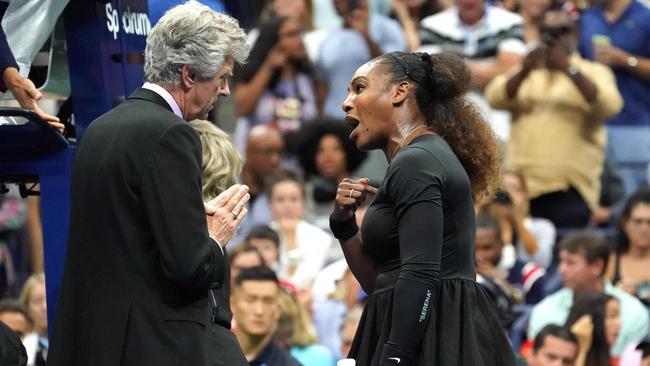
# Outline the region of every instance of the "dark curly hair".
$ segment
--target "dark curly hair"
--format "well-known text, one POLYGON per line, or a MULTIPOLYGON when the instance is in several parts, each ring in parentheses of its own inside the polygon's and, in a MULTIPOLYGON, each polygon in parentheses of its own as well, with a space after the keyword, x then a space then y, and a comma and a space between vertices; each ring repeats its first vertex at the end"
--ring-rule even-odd
POLYGON ((630 219, 631 212, 640 204, 650 205, 650 188, 641 188, 631 195, 627 200, 619 218, 617 229, 616 244, 616 253, 623 254, 628 251, 630 246, 629 239, 624 228, 625 223, 630 219))
POLYGON ((315 162, 316 153, 318 149, 322 137, 326 135, 333 135, 338 138, 345 153, 346 159, 346 168, 350 174, 366 159, 367 153, 357 149, 353 141, 349 139, 352 128, 342 120, 330 119, 320 119, 304 126, 300 134, 300 142, 299 151, 300 163, 304 171, 307 178, 313 175, 319 175, 315 162))
POLYGON ((392 76, 391 82, 395 83, 407 80, 415 81, 416 88, 415 97, 417 105, 433 131, 446 140, 464 167, 471 182, 474 199, 489 197, 500 182, 499 147, 493 131, 471 102, 467 101, 464 96, 470 85, 470 72, 464 60, 460 57, 450 53, 437 54, 392 52, 374 59, 377 63, 383 65, 392 76))

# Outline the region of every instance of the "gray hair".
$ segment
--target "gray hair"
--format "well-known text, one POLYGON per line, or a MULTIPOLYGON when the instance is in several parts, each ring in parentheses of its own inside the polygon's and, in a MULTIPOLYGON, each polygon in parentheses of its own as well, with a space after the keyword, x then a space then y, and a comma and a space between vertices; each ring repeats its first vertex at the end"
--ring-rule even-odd
POLYGON ((248 56, 249 48, 246 43, 247 37, 244 31, 239 25, 237 20, 227 15, 216 12, 194 0, 190 0, 184 4, 176 6, 167 11, 151 31, 147 38, 145 52, 144 77, 145 81, 163 85, 174 85, 178 84, 183 65, 188 65, 191 71, 201 78, 212 78, 223 65, 227 56, 231 56, 238 62, 243 63, 248 56))

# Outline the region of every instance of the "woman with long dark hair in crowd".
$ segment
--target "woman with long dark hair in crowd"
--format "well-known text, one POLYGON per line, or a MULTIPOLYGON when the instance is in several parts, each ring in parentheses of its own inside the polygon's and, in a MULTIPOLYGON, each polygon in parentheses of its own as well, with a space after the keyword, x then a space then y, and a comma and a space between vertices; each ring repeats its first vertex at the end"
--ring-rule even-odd
POLYGON ((485 291, 476 283, 475 256, 475 223, 473 198, 488 195, 498 183, 498 148, 493 132, 473 106, 463 98, 470 83, 470 74, 466 63, 459 57, 446 53, 437 54, 393 52, 379 57, 361 66, 352 77, 347 98, 342 104, 347 120, 354 128, 350 136, 360 150, 382 149, 390 164, 379 189, 369 186, 367 179, 345 179, 339 184, 335 208, 330 220, 331 230, 340 241, 349 266, 369 296, 349 357, 354 358, 359 365, 441 366, 464 365, 516 365, 515 357, 495 310, 485 291), (376 191, 377 195, 365 214, 361 234, 355 221, 355 212, 367 193, 376 191))
POLYGON ((235 103, 238 114, 247 118, 249 127, 261 124, 273 124, 283 133, 297 131, 302 124, 316 117, 317 113, 316 80, 314 68, 307 57, 302 39, 303 25, 300 19, 293 17, 270 18, 259 26, 259 36, 252 49, 248 61, 238 73, 235 88, 235 103))
POLYGON ((614 285, 639 298, 647 304, 650 304, 650 268, 650 189, 645 188, 639 190, 628 198, 619 220, 616 242, 616 249, 610 258, 607 275, 614 285))
POLYGON ((579 340, 579 355, 575 366, 606 366, 615 365, 616 361, 611 359, 610 349, 615 343, 621 327, 620 310, 620 302, 609 294, 589 292, 577 295, 566 322, 566 326, 570 328, 579 340))
POLYGON ((333 209, 338 184, 343 178, 351 176, 360 165, 366 157, 366 153, 358 150, 348 137, 351 131, 350 127, 341 120, 329 119, 317 120, 305 127, 300 135, 299 159, 306 178, 305 191, 305 216, 309 221, 329 232, 329 216, 333 209))

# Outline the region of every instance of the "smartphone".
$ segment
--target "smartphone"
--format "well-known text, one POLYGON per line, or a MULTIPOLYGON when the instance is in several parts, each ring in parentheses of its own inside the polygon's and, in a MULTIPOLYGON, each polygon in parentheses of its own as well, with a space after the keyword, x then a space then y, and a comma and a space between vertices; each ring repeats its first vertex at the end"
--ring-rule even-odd
POLYGON ((510 196, 505 190, 499 189, 496 193, 493 199, 493 202, 501 204, 504 204, 509 205, 513 203, 511 198, 510 196))
POLYGON ((594 36, 593 34, 591 41, 594 48, 611 46, 611 40, 609 36, 600 34, 595 34, 594 36))

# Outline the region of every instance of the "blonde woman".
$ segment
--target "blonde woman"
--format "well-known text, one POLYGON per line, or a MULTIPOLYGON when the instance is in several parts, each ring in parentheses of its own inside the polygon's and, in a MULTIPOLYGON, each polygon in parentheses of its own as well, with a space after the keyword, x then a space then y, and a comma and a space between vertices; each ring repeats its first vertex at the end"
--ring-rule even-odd
POLYGON ((22 289, 19 299, 20 303, 27 309, 28 314, 32 321, 32 327, 31 332, 24 337, 23 341, 28 357, 27 365, 45 365, 47 358, 47 351, 49 346, 48 335, 47 309, 46 300, 45 275, 41 271, 29 277, 22 289))
POLYGON ((203 158, 202 167, 203 172, 202 179, 203 183, 202 188, 203 200, 207 202, 214 198, 231 186, 235 184, 242 170, 242 163, 240 155, 227 133, 222 130, 209 121, 196 119, 190 122, 190 124, 198 134, 202 145, 202 154, 203 158))
POLYGON ((282 312, 276 333, 276 338, 289 350, 291 355, 303 365, 318 366, 334 366, 335 360, 328 348, 318 343, 316 331, 311 318, 306 308, 300 303, 296 297, 287 291, 281 291, 279 301, 282 312))
MULTIPOLYGON (((242 170, 242 163, 239 153, 228 135, 209 121, 196 119, 189 123, 198 134, 202 147, 202 194, 204 202, 210 201, 235 183, 242 170)), ((225 269, 224 281, 222 286, 210 289, 208 297, 211 310, 211 327, 213 347, 222 351, 219 355, 219 360, 223 365, 244 366, 248 364, 235 337, 229 330, 232 325, 232 314, 229 301, 231 268, 229 263, 225 269)), ((241 211, 245 212, 246 208, 241 211)))

